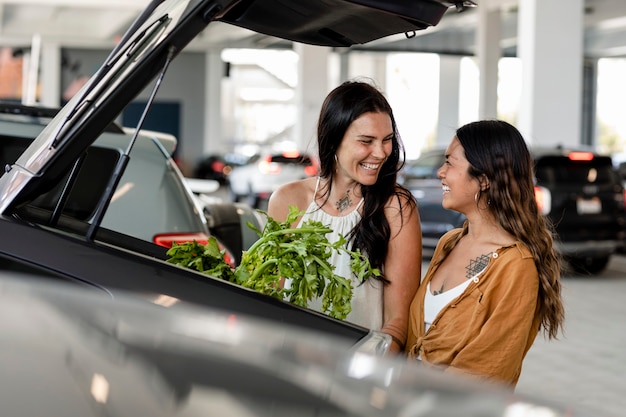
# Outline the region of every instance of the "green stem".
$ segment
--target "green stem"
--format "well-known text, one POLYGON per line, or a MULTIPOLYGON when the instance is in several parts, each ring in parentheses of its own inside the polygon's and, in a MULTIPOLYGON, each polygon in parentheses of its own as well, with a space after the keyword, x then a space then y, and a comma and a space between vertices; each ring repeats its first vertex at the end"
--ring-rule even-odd
POLYGON ((311 233, 328 233, 332 231, 332 229, 326 228, 291 228, 289 229, 283 229, 271 232, 267 234, 263 237, 257 240, 247 251, 251 253, 255 251, 261 245, 271 239, 271 237, 279 235, 283 235, 292 233, 296 234, 311 233))

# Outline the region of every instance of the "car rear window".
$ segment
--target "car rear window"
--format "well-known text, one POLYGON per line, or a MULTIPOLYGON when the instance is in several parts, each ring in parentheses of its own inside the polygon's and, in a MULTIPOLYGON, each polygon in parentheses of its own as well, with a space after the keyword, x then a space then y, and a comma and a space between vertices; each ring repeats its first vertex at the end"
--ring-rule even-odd
POLYGON ((580 161, 572 160, 565 156, 547 156, 537 159, 535 168, 537 180, 541 182, 550 183, 575 184, 584 183, 607 184, 615 182, 615 173, 613 168, 611 159, 608 157, 596 157, 588 161, 580 161))
MULTIPOLYGON (((100 199, 103 194, 120 155, 116 150, 92 146, 89 150, 84 161, 64 207, 63 214, 84 221, 92 217, 100 199)), ((12 165, 25 150, 32 141, 21 138, 1 137, 0 142, 0 162, 3 166, 12 165)), ((69 175, 69 172, 56 186, 30 203, 33 206, 47 210, 53 211, 57 205, 63 189, 69 175)))

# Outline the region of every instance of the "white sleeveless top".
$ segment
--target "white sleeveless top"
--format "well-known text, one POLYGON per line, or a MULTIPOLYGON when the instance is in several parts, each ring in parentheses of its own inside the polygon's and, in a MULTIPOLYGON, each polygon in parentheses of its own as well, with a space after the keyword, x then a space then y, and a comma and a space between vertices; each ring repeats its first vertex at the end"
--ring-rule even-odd
MULTIPOLYGON (((335 266, 335 273, 350 280, 353 287, 353 295, 351 303, 352 310, 345 320, 373 330, 381 330, 383 318, 383 282, 373 278, 369 279, 361 284, 353 274, 350 267, 351 256, 343 251, 339 252, 335 251, 329 259, 330 264, 335 266)), ((346 237, 361 219, 359 208, 363 202, 363 198, 351 212, 343 216, 333 216, 322 210, 315 201, 320 180, 318 179, 313 200, 300 221, 298 228, 309 219, 318 221, 332 229, 326 236, 329 242, 333 243, 339 239, 339 233, 346 237)), ((309 307, 317 311, 321 311, 321 298, 311 300, 309 307)))
POLYGON ((433 295, 430 286, 430 282, 428 283, 424 301, 424 314, 425 332, 427 331, 441 310, 449 303, 462 294, 472 281, 478 282, 478 278, 485 270, 487 267, 486 265, 483 269, 470 278, 455 287, 436 295, 433 295))

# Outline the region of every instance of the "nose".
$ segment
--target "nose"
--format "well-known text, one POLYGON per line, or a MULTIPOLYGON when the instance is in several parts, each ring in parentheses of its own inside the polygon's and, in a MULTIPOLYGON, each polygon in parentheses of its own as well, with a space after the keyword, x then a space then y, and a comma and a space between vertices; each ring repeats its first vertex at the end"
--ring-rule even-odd
POLYGON ((438 168, 436 172, 436 176, 440 179, 442 179, 445 175, 445 165, 442 165, 442 166, 438 168))
POLYGON ((391 152, 392 143, 386 143, 382 142, 378 143, 377 141, 377 145, 374 148, 372 154, 375 157, 382 160, 387 158, 391 152))

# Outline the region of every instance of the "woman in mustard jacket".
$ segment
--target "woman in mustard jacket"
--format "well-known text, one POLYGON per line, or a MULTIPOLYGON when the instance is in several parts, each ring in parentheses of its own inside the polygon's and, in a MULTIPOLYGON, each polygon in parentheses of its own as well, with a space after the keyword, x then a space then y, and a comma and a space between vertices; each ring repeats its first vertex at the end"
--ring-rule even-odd
POLYGON ((523 360, 540 329, 550 338, 556 338, 564 321, 564 310, 561 298, 560 259, 553 245, 554 232, 550 224, 539 212, 534 196, 533 162, 525 141, 517 129, 504 121, 486 120, 468 124, 458 129, 446 152, 446 160, 437 173, 442 182, 443 207, 463 213, 467 219, 463 227, 449 232, 440 239, 429 266, 411 305, 406 352, 410 358, 447 371, 505 383, 514 388, 519 378, 523 360))

